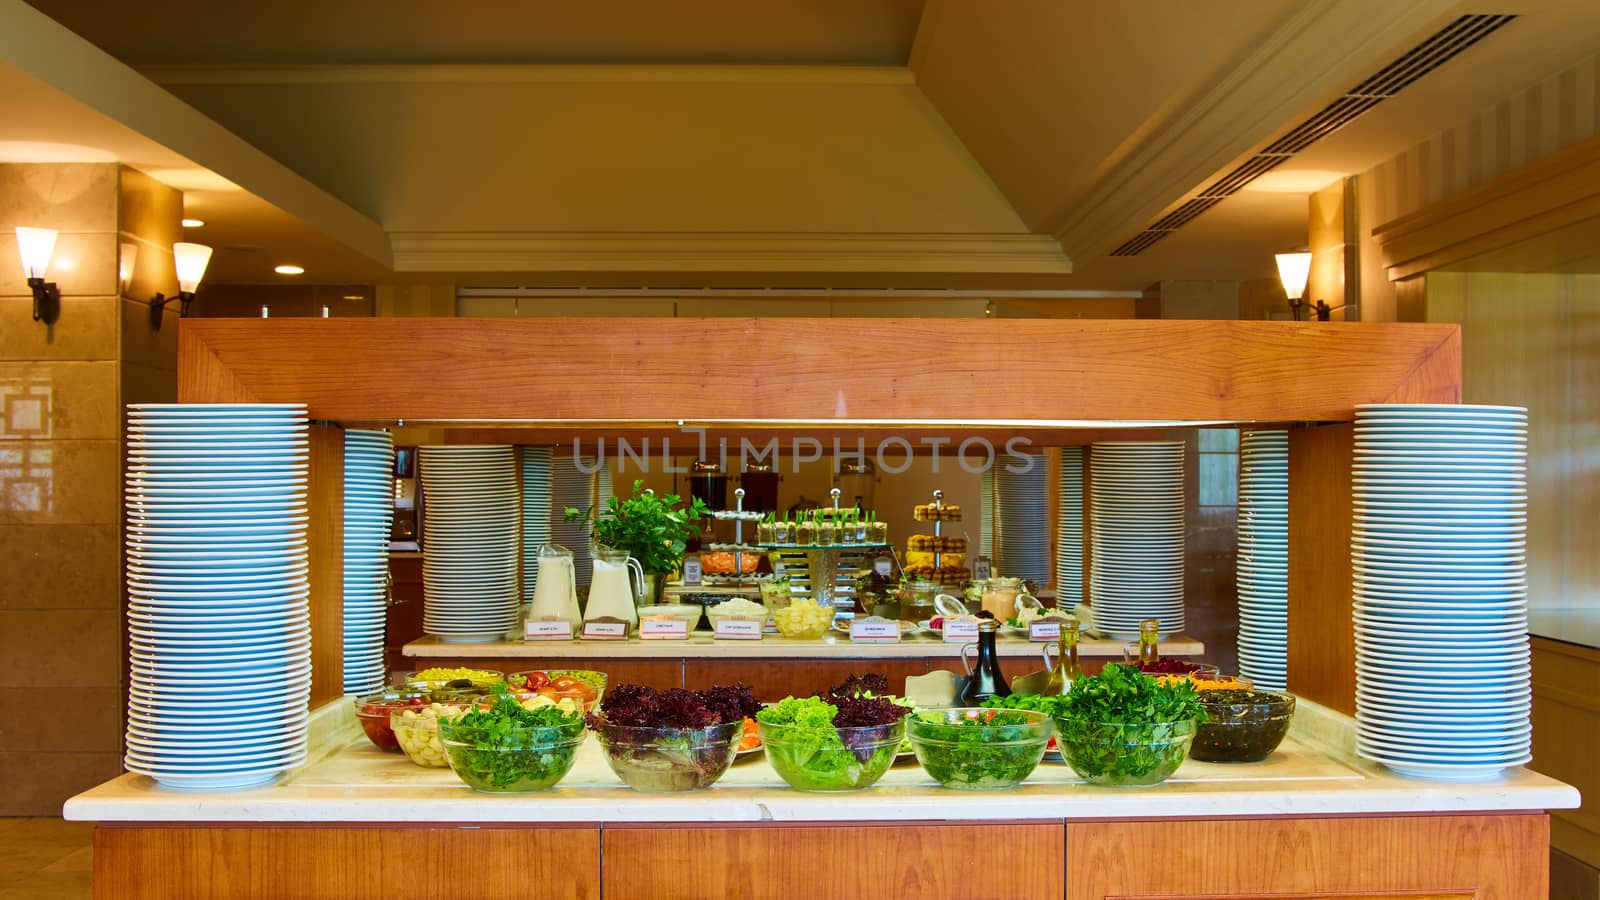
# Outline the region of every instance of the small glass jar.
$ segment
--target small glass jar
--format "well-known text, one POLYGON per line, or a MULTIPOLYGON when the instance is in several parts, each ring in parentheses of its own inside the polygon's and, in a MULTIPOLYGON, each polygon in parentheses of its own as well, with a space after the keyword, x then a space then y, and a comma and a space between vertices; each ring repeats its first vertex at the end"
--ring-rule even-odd
POLYGON ((831 518, 821 519, 817 525, 817 543, 829 546, 839 543, 839 530, 835 521, 831 518))
POLYGON ((795 528, 795 543, 799 545, 815 545, 817 541, 818 531, 816 522, 808 518, 798 522, 795 528))
POLYGON ((884 521, 875 521, 871 523, 872 527, 872 541, 877 544, 888 544, 888 523, 884 521))
POLYGON ((1160 628, 1159 619, 1146 619, 1140 621, 1139 656, 1139 664, 1144 665, 1153 665, 1159 661, 1159 654, 1158 643, 1160 628))
POLYGON ((757 541, 759 544, 768 545, 775 543, 774 534, 774 522, 764 519, 757 524, 757 541))
POLYGON ((793 524, 786 519, 780 519, 773 522, 773 543, 777 545, 786 545, 791 543, 794 538, 794 531, 793 524))

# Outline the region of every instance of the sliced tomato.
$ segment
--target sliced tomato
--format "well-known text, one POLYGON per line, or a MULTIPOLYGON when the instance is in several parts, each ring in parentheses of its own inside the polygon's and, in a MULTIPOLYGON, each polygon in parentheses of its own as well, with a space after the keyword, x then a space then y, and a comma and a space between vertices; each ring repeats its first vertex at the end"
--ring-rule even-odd
POLYGON ((754 749, 762 745, 756 720, 746 717, 744 721, 744 731, 738 750, 743 751, 754 749))
POLYGON ((566 695, 573 696, 588 702, 596 698, 596 690, 587 683, 575 678, 563 676, 557 678, 550 682, 550 686, 566 695))

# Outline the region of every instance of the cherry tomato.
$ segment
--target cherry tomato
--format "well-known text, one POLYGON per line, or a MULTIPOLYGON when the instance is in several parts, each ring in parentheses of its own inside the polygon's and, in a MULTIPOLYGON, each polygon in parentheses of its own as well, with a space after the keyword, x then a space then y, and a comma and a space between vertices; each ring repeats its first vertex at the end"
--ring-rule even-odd
POLYGON ((548 675, 542 672, 533 672, 526 676, 526 689, 538 691, 537 690, 550 684, 551 680, 548 675))

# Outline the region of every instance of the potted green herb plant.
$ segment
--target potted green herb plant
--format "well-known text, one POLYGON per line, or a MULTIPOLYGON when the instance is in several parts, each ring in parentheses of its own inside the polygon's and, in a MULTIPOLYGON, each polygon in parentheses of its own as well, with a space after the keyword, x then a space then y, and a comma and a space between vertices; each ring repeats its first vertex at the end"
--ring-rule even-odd
POLYGON ((593 516, 593 539, 597 543, 626 551, 639 562, 646 577, 646 602, 659 600, 665 577, 679 568, 685 555, 688 540, 701 534, 699 520, 707 514, 708 508, 700 498, 694 498, 685 506, 678 494, 658 495, 643 488, 643 482, 636 480, 633 485, 633 496, 626 499, 611 496, 602 510, 583 511, 573 507, 565 507, 564 514, 569 521, 593 516))

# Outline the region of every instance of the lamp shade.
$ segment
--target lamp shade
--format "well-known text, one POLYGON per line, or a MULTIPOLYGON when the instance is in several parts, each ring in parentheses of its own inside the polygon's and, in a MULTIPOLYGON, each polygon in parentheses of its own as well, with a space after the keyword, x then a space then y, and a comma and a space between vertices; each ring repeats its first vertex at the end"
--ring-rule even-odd
POLYGON ((213 251, 210 246, 187 242, 178 242, 173 245, 176 271, 181 292, 192 294, 199 286, 213 251))
POLYGON ((43 278, 46 274, 57 238, 57 231, 52 229, 27 227, 17 227, 15 230, 23 269, 27 278, 43 278))
POLYGON ((1307 283, 1312 257, 1310 252, 1277 253, 1275 257, 1282 285, 1287 297, 1292 300, 1297 300, 1303 297, 1307 283))

